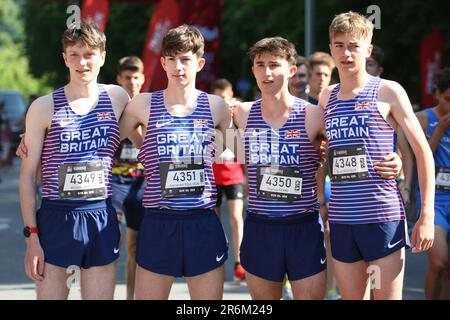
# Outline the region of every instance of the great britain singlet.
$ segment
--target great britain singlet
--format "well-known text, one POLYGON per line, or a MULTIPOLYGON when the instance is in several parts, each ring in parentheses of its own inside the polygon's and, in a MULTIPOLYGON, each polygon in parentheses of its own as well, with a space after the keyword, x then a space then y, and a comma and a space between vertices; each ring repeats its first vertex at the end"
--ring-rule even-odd
POLYGON ((120 141, 119 126, 109 97, 103 85, 98 84, 98 101, 95 107, 85 115, 77 115, 69 105, 65 94, 64 87, 58 89, 52 94, 54 105, 54 111, 50 128, 44 140, 43 151, 41 156, 43 179, 42 197, 51 200, 95 200, 104 199, 111 196, 111 171, 112 159, 120 141))
POLYGON ((280 217, 310 213, 318 211, 316 175, 320 158, 318 153, 308 138, 305 126, 305 114, 307 102, 301 99, 295 98, 293 107, 286 123, 279 129, 274 129, 264 121, 261 108, 261 100, 255 101, 251 108, 244 136, 246 163, 248 170, 249 200, 248 210, 253 213, 273 217, 280 217))
POLYGON ((152 93, 150 115, 144 140, 138 156, 139 161, 144 165, 147 184, 143 199, 143 206, 147 208, 170 209, 176 210, 209 209, 214 208, 217 196, 212 166, 215 152, 215 127, 206 93, 198 91, 197 105, 192 115, 181 117, 173 116, 167 110, 164 103, 164 90, 152 93))
POLYGON ((337 96, 340 88, 339 83, 333 90, 325 109, 325 123, 326 131, 329 142, 329 162, 331 182, 331 196, 329 210, 329 223, 355 224, 385 222, 405 219, 405 215, 403 206, 395 179, 387 180, 378 175, 373 168, 375 162, 380 161, 395 149, 395 131, 379 112, 378 105, 378 91, 381 79, 377 77, 370 77, 369 81, 355 98, 348 100, 338 100, 337 96))
MULTIPOLYGON (((434 156, 436 177, 436 192, 435 196, 436 202, 450 204, 450 130, 447 130, 439 142, 439 144, 433 155, 434 156)), ((427 138, 430 138, 440 121, 433 109, 426 109, 428 124, 427 125, 427 133, 426 131, 427 138)))

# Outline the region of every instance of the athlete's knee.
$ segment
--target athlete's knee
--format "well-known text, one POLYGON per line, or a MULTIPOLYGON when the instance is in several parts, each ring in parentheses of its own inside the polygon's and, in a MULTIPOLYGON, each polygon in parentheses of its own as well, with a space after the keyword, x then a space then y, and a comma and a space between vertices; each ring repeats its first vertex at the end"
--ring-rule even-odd
POLYGON ((446 270, 450 271, 449 260, 444 257, 432 257, 429 262, 430 268, 437 272, 442 272, 446 270))

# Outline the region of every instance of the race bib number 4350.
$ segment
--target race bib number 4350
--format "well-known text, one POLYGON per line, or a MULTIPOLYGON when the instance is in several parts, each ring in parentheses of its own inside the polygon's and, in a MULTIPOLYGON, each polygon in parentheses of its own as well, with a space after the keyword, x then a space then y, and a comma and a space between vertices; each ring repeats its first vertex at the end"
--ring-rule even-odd
POLYGON ((330 154, 331 178, 334 181, 354 181, 361 180, 365 179, 369 177, 366 154, 365 146, 359 146, 357 147, 350 147, 335 149, 330 150, 330 154))
POLYGON ((61 199, 84 199, 102 197, 106 195, 106 188, 103 165, 102 161, 89 161, 91 162, 73 163, 61 164, 59 167, 59 193, 61 199))
POLYGON ((262 199, 284 201, 289 202, 298 200, 301 198, 302 178, 301 172, 297 169, 277 167, 258 167, 257 178, 258 176, 258 182, 257 197, 262 199))
POLYGON ((174 197, 198 195, 203 193, 205 185, 204 168, 204 164, 181 164, 164 162, 160 164, 160 173, 162 196, 166 198, 174 197))

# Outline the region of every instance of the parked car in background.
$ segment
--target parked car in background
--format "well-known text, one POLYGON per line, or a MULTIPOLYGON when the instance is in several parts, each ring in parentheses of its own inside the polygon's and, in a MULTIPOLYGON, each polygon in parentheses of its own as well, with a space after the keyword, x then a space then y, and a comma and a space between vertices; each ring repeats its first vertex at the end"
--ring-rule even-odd
POLYGON ((9 127, 11 133, 12 139, 13 144, 17 144, 20 140, 20 134, 24 132, 24 123, 25 115, 27 107, 23 96, 20 92, 12 90, 6 89, 0 89, 0 101, 4 102, 3 111, 3 119, 8 121, 9 127))

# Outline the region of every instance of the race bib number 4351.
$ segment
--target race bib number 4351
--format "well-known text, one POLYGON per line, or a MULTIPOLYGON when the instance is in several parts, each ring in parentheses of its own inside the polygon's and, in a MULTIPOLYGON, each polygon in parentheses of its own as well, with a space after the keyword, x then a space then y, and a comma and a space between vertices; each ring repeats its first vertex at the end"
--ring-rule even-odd
POLYGON ((350 147, 335 149, 330 150, 331 179, 334 181, 354 181, 361 180, 365 179, 369 177, 366 154, 365 146, 359 146, 357 147, 350 147))
POLYGON ((203 193, 205 185, 204 168, 204 164, 181 164, 164 162, 160 164, 160 173, 162 196, 166 198, 174 197, 198 195, 203 193))
POLYGON ((89 161, 91 162, 73 163, 61 164, 59 167, 59 193, 61 199, 82 199, 102 197, 106 195, 106 188, 103 165, 102 161, 89 161))
POLYGON ((284 201, 289 202, 298 200, 301 198, 302 178, 301 172, 297 169, 277 167, 258 167, 257 178, 258 176, 258 182, 257 197, 262 199, 284 201))

